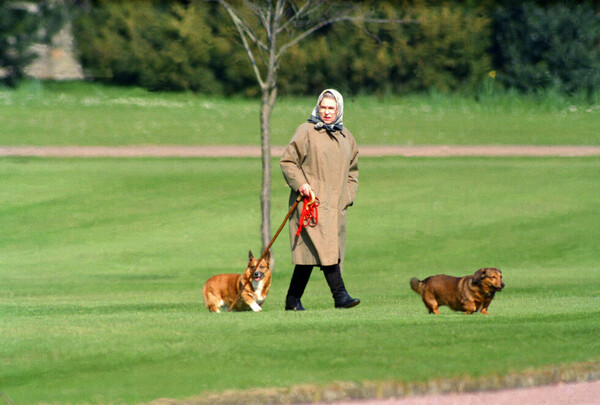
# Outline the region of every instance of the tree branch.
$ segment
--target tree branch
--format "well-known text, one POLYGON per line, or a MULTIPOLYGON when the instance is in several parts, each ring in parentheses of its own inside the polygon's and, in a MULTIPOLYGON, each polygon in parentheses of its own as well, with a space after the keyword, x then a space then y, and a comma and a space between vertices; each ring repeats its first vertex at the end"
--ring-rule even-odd
POLYGON ((251 29, 250 24, 244 21, 242 17, 236 12, 235 8, 228 3, 224 0, 212 0, 217 2, 220 4, 226 9, 239 31, 241 29, 245 35, 249 37, 254 44, 265 51, 268 51, 268 46, 257 37, 251 29))
POLYGON ((247 33, 244 29, 244 25, 241 19, 233 9, 226 1, 222 0, 218 0, 220 4, 224 7, 229 14, 242 40, 245 49, 248 55, 252 65, 255 75, 260 87, 264 89, 265 85, 251 48, 246 37, 247 33))
POLYGON ((283 31, 297 20, 302 18, 304 16, 304 12, 308 9, 311 4, 311 1, 308 1, 302 5, 299 9, 295 10, 293 16, 281 26, 279 27, 278 31, 279 33, 283 31))
POLYGON ((260 19, 262 25, 267 31, 267 37, 270 35, 269 30, 269 25, 268 23, 272 6, 270 5, 272 4, 271 0, 267 1, 266 14, 263 7, 262 11, 261 8, 253 2, 248 0, 244 0, 244 4, 260 19))
POLYGON ((279 59, 287 50, 303 40, 305 38, 316 31, 328 25, 343 21, 360 22, 382 23, 405 24, 419 24, 420 22, 416 20, 406 19, 382 19, 358 17, 346 16, 340 16, 342 17, 332 18, 321 22, 308 29, 286 44, 282 46, 277 54, 277 59, 279 59))

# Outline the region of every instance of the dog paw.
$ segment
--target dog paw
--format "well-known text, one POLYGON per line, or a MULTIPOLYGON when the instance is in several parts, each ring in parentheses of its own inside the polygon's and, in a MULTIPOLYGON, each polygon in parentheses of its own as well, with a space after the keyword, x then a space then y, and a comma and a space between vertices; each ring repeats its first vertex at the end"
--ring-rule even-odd
POLYGON ((250 305, 251 309, 255 312, 259 312, 263 310, 262 309, 260 305, 259 305, 255 302, 250 305))

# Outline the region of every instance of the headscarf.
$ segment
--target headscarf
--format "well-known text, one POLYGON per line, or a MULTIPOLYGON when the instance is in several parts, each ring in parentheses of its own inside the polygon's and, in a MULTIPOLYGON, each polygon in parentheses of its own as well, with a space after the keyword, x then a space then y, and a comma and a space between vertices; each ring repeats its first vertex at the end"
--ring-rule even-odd
POLYGON ((337 130, 341 131, 343 128, 343 97, 337 90, 333 89, 326 89, 321 93, 319 97, 316 105, 308 121, 315 124, 315 129, 319 129, 324 127, 328 132, 332 132, 337 130), (337 116, 335 121, 331 124, 325 124, 322 120, 319 113, 319 106, 323 98, 326 93, 329 93, 333 95, 336 101, 337 105, 337 116))

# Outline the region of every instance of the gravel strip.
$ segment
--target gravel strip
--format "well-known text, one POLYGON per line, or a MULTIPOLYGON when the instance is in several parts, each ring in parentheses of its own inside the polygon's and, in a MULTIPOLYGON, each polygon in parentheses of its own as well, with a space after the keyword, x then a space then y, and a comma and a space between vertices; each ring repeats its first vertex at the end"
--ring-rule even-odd
POLYGON ((182 400, 162 398, 150 402, 151 405, 231 405, 247 404, 362 405, 398 405, 479 404, 534 405, 600 405, 600 363, 578 363, 532 370, 500 376, 485 376, 477 378, 461 377, 424 382, 380 381, 366 381, 361 383, 348 381, 335 382, 324 385, 297 385, 287 388, 258 388, 246 390, 228 390, 218 393, 208 393, 182 400))
MULTIPOLYGON (((171 145, 132 145, 130 146, 0 146, 0 156, 49 157, 115 157, 119 158, 134 157, 261 157, 261 146, 193 146, 171 145)), ((472 156, 478 157, 509 156, 548 156, 567 157, 600 156, 600 146, 571 146, 567 145, 549 146, 517 145, 473 145, 469 146, 449 145, 414 146, 382 146, 364 145, 359 147, 360 156, 385 156, 430 157, 472 156)), ((272 156, 277 157, 282 155, 284 146, 272 146, 271 151, 272 156)))

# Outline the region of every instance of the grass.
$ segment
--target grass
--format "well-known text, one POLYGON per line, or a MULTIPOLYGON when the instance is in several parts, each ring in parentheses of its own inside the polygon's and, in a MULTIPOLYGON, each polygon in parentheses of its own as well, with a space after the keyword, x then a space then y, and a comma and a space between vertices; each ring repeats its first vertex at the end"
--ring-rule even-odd
MULTIPOLYGON (((276 265, 272 289, 262 313, 209 314, 203 306, 200 291, 205 279, 218 272, 240 272, 245 266, 248 248, 258 252, 260 160, 256 159, 0 159, 0 390, 16 403, 136 403, 162 397, 184 398, 210 391, 326 382, 378 380, 423 381, 432 378, 497 375, 534 368, 600 360, 598 293, 600 286, 600 218, 597 212, 597 197, 600 193, 600 158, 442 158, 438 159, 368 158, 361 159, 361 184, 356 204, 350 211, 345 279, 349 291, 364 302, 350 311, 334 310, 324 279, 316 269, 303 300, 306 313, 286 313, 282 308, 291 268, 286 231, 274 245, 276 265), (462 276, 484 266, 501 267, 507 287, 492 303, 489 316, 456 314, 444 308, 440 317, 429 316, 419 298, 408 288, 409 277, 444 273, 462 276)), ((287 194, 282 178, 275 174, 272 199, 274 229, 287 211, 287 194)))
MULTIPOLYGON (((184 93, 151 93, 138 88, 126 88, 79 82, 70 83, 29 81, 14 90, 0 89, 0 145, 123 145, 156 144, 205 145, 260 144, 259 101, 254 99, 210 97, 184 93)), ((352 131, 360 144, 424 145, 431 144, 473 145, 477 144, 600 145, 600 100, 588 101, 551 94, 525 97, 508 93, 487 95, 476 99, 470 97, 435 94, 378 98, 370 96, 345 97, 345 123, 352 131)), ((272 144, 286 145, 298 124, 306 120, 314 105, 315 97, 279 97, 272 118, 272 144)))

